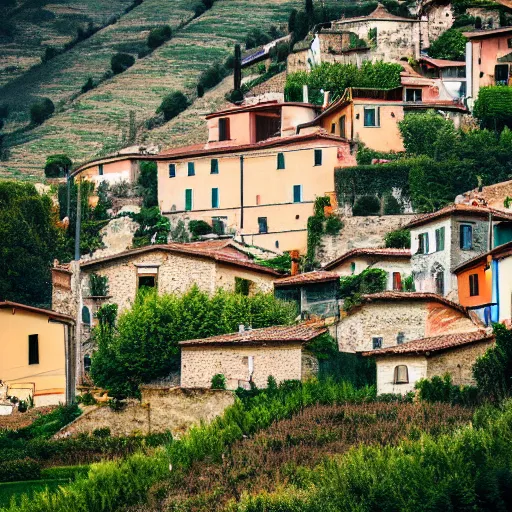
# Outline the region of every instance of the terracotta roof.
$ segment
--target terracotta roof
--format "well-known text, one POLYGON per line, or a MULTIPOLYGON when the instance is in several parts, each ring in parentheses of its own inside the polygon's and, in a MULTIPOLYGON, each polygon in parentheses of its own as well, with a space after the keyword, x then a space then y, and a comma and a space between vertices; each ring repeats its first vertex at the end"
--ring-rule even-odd
POLYGON ((220 262, 250 269, 276 276, 284 275, 273 269, 254 263, 246 254, 230 244, 230 241, 208 241, 185 244, 173 243, 162 245, 152 245, 140 248, 127 250, 117 254, 101 258, 85 261, 80 264, 81 268, 89 268, 97 265, 154 251, 162 251, 180 253, 193 255, 210 259, 220 262))
POLYGON ((496 247, 491 250, 481 254, 464 262, 456 267, 453 268, 452 272, 457 274, 463 270, 468 269, 481 263, 485 263, 488 257, 492 255, 493 259, 498 259, 501 255, 502 257, 512 255, 512 241, 496 247))
POLYGON ((454 214, 459 213, 466 215, 485 216, 492 214, 494 220, 501 220, 512 221, 512 214, 507 213, 496 209, 484 206, 473 206, 462 204, 452 204, 435 212, 421 215, 414 219, 403 227, 403 229, 408 229, 428 223, 432 220, 446 216, 450 216, 454 214))
POLYGON ((366 16, 362 16, 340 20, 335 21, 334 23, 337 24, 347 23, 357 21, 366 21, 370 19, 373 19, 385 21, 400 21, 416 23, 421 21, 416 19, 397 16, 390 13, 383 5, 379 3, 377 7, 373 12, 366 16))
POLYGON ((490 37, 497 36, 504 34, 512 33, 512 27, 503 27, 499 28, 486 30, 475 31, 463 32, 464 36, 469 39, 475 39, 486 38, 490 37))
POLYGON ((54 320, 58 320, 67 323, 74 323, 74 319, 70 316, 65 314, 59 313, 52 310, 30 306, 27 305, 5 300, 7 301, 0 301, 0 309, 19 309, 47 316, 54 320))
POLYGON ((410 292, 388 291, 377 293, 363 295, 363 301, 369 303, 379 301, 414 301, 437 302, 445 305, 451 308, 456 309, 467 315, 467 309, 463 306, 447 299, 438 294, 426 292, 410 292))
POLYGON ((286 286, 314 283, 326 282, 339 280, 340 276, 336 273, 332 272, 320 271, 315 271, 311 272, 305 273, 283 278, 278 280, 274 282, 274 287, 282 287, 286 286))
POLYGON ((326 270, 329 270, 337 266, 348 259, 360 256, 377 256, 381 258, 411 258, 411 253, 410 249, 379 248, 356 248, 351 250, 350 250, 337 258, 327 263, 322 267, 326 270))
POLYGON ((451 349, 474 343, 494 340, 494 335, 484 330, 480 330, 472 332, 451 334, 425 338, 411 341, 398 345, 361 353, 364 356, 398 355, 411 354, 423 354, 451 349))
POLYGON ((348 140, 340 137, 330 135, 323 133, 316 132, 311 134, 282 137, 276 137, 252 144, 248 144, 227 146, 210 146, 207 144, 202 144, 171 149, 162 152, 157 156, 160 160, 164 158, 173 160, 183 158, 189 158, 195 156, 204 156, 208 155, 259 150, 290 145, 305 142, 320 140, 339 142, 348 142, 348 140))
POLYGON ((457 61, 440 59, 436 59, 428 57, 422 57, 419 59, 421 63, 423 61, 434 66, 438 68, 453 67, 465 67, 465 61, 457 61))
POLYGON ((182 346, 196 346, 222 344, 223 345, 228 344, 239 345, 237 344, 259 345, 271 342, 283 343, 296 342, 306 343, 328 330, 324 328, 318 329, 302 324, 291 326, 275 326, 261 329, 247 330, 242 333, 234 333, 201 339, 188 340, 178 343, 182 346))
POLYGON ((70 173, 70 176, 75 176, 86 170, 91 167, 93 167, 101 163, 109 163, 121 161, 126 160, 140 160, 144 161, 155 160, 156 154, 148 154, 136 153, 130 154, 126 154, 119 154, 107 156, 99 158, 93 159, 77 167, 74 171, 70 173))
POLYGON ((244 105, 231 108, 220 111, 214 112, 207 114, 205 118, 206 120, 227 115, 253 111, 258 110, 263 110, 272 109, 276 107, 281 108, 284 106, 296 106, 317 109, 321 108, 317 105, 308 103, 296 102, 279 102, 276 100, 271 100, 269 101, 262 102, 251 105, 244 105))

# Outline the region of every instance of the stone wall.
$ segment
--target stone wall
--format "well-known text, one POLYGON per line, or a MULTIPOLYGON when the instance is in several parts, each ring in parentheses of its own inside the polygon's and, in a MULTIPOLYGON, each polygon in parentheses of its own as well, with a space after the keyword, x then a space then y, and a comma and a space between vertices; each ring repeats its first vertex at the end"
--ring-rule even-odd
POLYGON ((272 93, 283 93, 284 91, 286 80, 286 72, 282 72, 274 76, 268 80, 262 83, 257 85, 250 91, 251 95, 257 96, 272 93))
POLYGON ((388 215, 386 216, 370 216, 366 217, 360 216, 353 217, 345 216, 341 218, 344 226, 338 235, 334 236, 324 236, 317 252, 317 259, 321 264, 325 264, 333 260, 352 249, 357 248, 384 247, 384 236, 389 232, 398 229, 413 219, 413 215, 388 215))
POLYGON ((507 210, 504 206, 505 197, 512 197, 512 180, 502 182, 492 185, 483 187, 482 191, 480 192, 476 189, 471 190, 456 198, 455 202, 467 202, 471 203, 471 200, 476 199, 483 199, 486 204, 491 207, 507 211, 507 210))
POLYGON ((426 7, 424 11, 428 23, 422 23, 421 30, 422 44, 422 48, 427 48, 434 41, 439 38, 440 35, 451 27, 454 21, 454 16, 451 3, 444 5, 439 5, 435 2, 432 2, 432 4, 426 7))
POLYGON ((389 393, 398 394, 405 394, 414 390, 415 383, 419 380, 427 377, 427 359, 422 355, 409 356, 411 355, 404 355, 400 356, 393 356, 379 357, 377 360, 377 394, 389 393), (402 384, 394 384, 394 375, 395 367, 399 365, 406 365, 408 369, 408 374, 409 382, 402 384))
POLYGON ((300 380, 302 374, 301 353, 301 343, 283 345, 270 344, 263 346, 210 346, 182 347, 181 362, 181 386, 185 388, 194 387, 210 387, 212 377, 217 374, 222 374, 226 377, 228 389, 236 389, 240 383, 249 383, 249 357, 253 357, 253 381, 259 387, 266 388, 268 376, 272 375, 278 383, 284 380, 296 379, 300 380))
POLYGON ((308 58, 309 50, 305 49, 297 52, 292 52, 287 58, 287 73, 293 73, 299 71, 306 71, 308 68, 308 58))
POLYGON ((483 8, 475 7, 471 7, 466 10, 467 14, 476 18, 480 17, 482 21, 482 29, 500 28, 500 14, 498 10, 487 9, 483 8))
POLYGON ((56 434, 55 438, 73 436, 83 432, 91 432, 98 428, 109 427, 113 436, 137 434, 145 434, 170 430, 174 436, 180 436, 193 425, 197 425, 201 422, 209 422, 223 413, 226 408, 234 404, 235 397, 232 392, 220 390, 199 389, 163 388, 143 387, 141 402, 134 400, 129 401, 125 409, 121 411, 113 411, 108 405, 85 407, 83 414, 69 425, 56 434))

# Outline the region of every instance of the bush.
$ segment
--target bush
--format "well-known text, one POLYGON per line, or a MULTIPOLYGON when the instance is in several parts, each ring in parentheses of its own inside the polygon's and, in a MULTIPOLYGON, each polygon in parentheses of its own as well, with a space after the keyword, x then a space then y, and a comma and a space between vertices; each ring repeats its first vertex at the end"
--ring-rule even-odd
POLYGON ((92 77, 89 77, 85 83, 81 88, 81 93, 83 94, 91 90, 95 87, 92 77))
POLYGON ((410 249, 411 245, 411 235, 409 230, 396 230, 386 234, 384 238, 385 246, 387 248, 410 249))
POLYGON ((17 460, 3 461, 0 465, 0 482, 9 482, 31 480, 36 480, 40 478, 41 469, 39 463, 32 459, 26 458, 17 460))
POLYGON ((45 63, 52 59, 61 53, 62 52, 58 49, 51 46, 49 46, 45 48, 45 52, 41 58, 42 63, 45 63))
POLYGON ((500 86, 490 86, 480 88, 473 112, 480 122, 482 128, 487 128, 497 131, 501 131, 505 127, 512 128, 512 88, 506 85, 500 86))
POLYGON ((229 72, 222 64, 217 63, 204 70, 199 79, 198 86, 200 85, 204 91, 212 88, 218 84, 226 77, 229 72))
POLYGON ((363 196, 357 199, 353 207, 352 212, 353 216, 372 216, 379 215, 381 206, 380 201, 377 196, 363 196))
POLYGON ((442 377, 436 375, 430 379, 421 379, 415 383, 415 388, 419 391, 418 395, 421 400, 429 402, 435 402, 448 403, 454 405, 459 405, 472 406, 476 404, 478 395, 477 388, 470 386, 457 386, 452 383, 451 375, 447 374, 442 377))
POLYGON ((101 438, 106 438, 110 437, 111 433, 111 431, 109 427, 101 427, 103 428, 98 428, 93 430, 92 434, 94 437, 101 438))
POLYGON ((386 194, 384 197, 384 206, 383 211, 384 215, 398 215, 403 213, 403 208, 399 201, 391 194, 386 194))
POLYGON ((32 104, 30 108, 30 116, 32 124, 36 125, 41 124, 47 119, 54 113, 55 109, 54 103, 48 98, 44 98, 40 101, 32 104))
POLYGON ((111 59, 111 69, 114 74, 118 74, 123 72, 130 67, 135 63, 135 59, 132 55, 124 53, 116 53, 111 59))
POLYGON ((156 112, 157 114, 162 113, 166 121, 171 120, 185 110, 188 106, 188 100, 186 96, 180 91, 174 91, 166 96, 158 108, 156 112))
POLYGON ((269 34, 264 32, 258 28, 254 28, 247 33, 245 43, 246 49, 251 49, 268 43, 272 41, 272 39, 269 34))
POLYGON ((343 227, 343 223, 338 216, 334 215, 329 215, 325 223, 325 233, 332 236, 338 235, 341 230, 343 227))
POLYGON ((56 178, 65 176, 71 169, 73 164, 71 159, 67 155, 63 154, 57 154, 55 155, 48 156, 46 162, 44 170, 45 176, 51 178, 56 178))
POLYGON ((87 392, 82 395, 78 396, 77 397, 77 402, 82 404, 86 406, 95 405, 97 402, 92 393, 88 392, 87 392))
POLYGON ((212 227, 206 222, 202 220, 191 220, 188 225, 188 228, 193 237, 197 238, 201 236, 211 234, 213 231, 212 227))
POLYGON ((428 55, 433 58, 439 59, 443 59, 460 61, 464 61, 465 55, 465 50, 467 39, 460 30, 454 29, 452 28, 442 33, 439 38, 432 43, 428 49, 428 55))
POLYGON ((387 277, 387 272, 381 269, 370 267, 364 270, 359 274, 342 277, 340 279, 340 297, 344 299, 344 303, 343 307, 345 311, 349 311, 353 307, 362 303, 362 294, 370 294, 382 292, 386 289, 387 277))
POLYGON ((127 198, 131 196, 132 188, 131 184, 125 180, 121 180, 113 183, 110 187, 110 191, 112 196, 118 198, 127 198))
POLYGON ((142 195, 144 208, 151 208, 158 205, 158 185, 157 164, 153 161, 142 161, 140 164, 140 171, 137 183, 140 189, 140 194, 142 195))
POLYGON ((147 208, 143 207, 139 213, 131 215, 131 218, 139 224, 139 229, 134 233, 133 244, 136 247, 140 247, 154 243, 161 244, 167 244, 171 229, 170 222, 168 218, 161 215, 159 208, 156 206, 151 208, 147 208))
POLYGON ((217 374, 212 377, 211 382, 211 387, 212 389, 225 390, 226 388, 226 377, 222 374, 217 374))
POLYGON ((154 50, 163 44, 167 41, 172 37, 172 31, 170 25, 163 25, 165 26, 155 28, 151 30, 148 36, 147 40, 147 44, 149 48, 154 50))
POLYGON ((108 295, 109 288, 108 285, 108 276, 103 276, 92 272, 89 276, 90 292, 91 296, 96 297, 104 297, 108 295))

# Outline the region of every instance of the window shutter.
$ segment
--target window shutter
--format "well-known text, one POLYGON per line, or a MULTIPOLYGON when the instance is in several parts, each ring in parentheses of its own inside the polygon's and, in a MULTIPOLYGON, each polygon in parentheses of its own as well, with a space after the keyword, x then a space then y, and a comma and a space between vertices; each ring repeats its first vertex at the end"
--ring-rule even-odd
POLYGON ((221 118, 223 119, 219 119, 219 141, 223 141, 231 139, 230 138, 230 119, 228 118, 221 118))
POLYGON ((376 107, 376 121, 375 126, 379 127, 380 125, 380 107, 376 107))
POLYGON ((284 153, 278 153, 277 158, 277 169, 282 170, 280 169, 285 169, 285 162, 284 153))
POLYGON ((321 166, 322 164, 322 150, 320 149, 315 149, 314 152, 314 165, 317 166, 321 166))
POLYGON ((176 177, 176 164, 169 164, 169 178, 173 178, 176 177))
POLYGON ((38 338, 38 334, 32 334, 34 335, 29 335, 29 365, 35 364, 39 364, 39 353, 38 338))
POLYGON ((219 206, 219 189, 217 188, 212 188, 212 208, 218 208, 219 206))
POLYGON ((219 172, 219 166, 218 159, 212 159, 211 162, 211 174, 218 174, 219 172))
POLYGON ((460 228, 460 248, 464 250, 471 250, 472 248, 472 233, 473 229, 471 225, 461 225, 460 228))
POLYGON ((424 242, 425 250, 425 254, 428 254, 429 252, 429 234, 427 233, 424 234, 425 244, 424 242))
POLYGON ((259 217, 258 219, 259 233, 266 233, 268 232, 267 219, 266 217, 259 217))
POLYGON ((188 162, 188 176, 194 176, 195 174, 195 166, 194 162, 188 162))
POLYGON ((99 174, 101 177, 104 173, 104 166, 103 164, 99 164, 98 169, 99 174))
POLYGON ((401 275, 400 272, 393 272, 393 290, 397 291, 401 291, 402 289, 401 275))
POLYGON ((382 348, 383 338, 381 337, 373 337, 372 340, 373 349, 378 349, 382 348))
POLYGON ((192 199, 193 195, 192 193, 192 189, 186 189, 185 192, 185 210, 189 211, 192 210, 192 199))
POLYGON ((293 201, 294 203, 298 203, 302 201, 302 186, 300 185, 294 185, 293 190, 293 201))

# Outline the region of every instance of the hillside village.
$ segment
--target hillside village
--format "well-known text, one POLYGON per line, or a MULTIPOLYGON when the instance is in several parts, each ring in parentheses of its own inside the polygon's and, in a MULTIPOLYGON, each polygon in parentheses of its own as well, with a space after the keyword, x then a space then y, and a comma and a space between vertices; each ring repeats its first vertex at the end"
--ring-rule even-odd
MULTIPOLYGON (((53 92, 73 62, 85 67, 92 56, 63 61, 93 42, 103 60, 110 46, 99 44, 109 30, 124 34, 151 0, 130 4, 112 2, 116 18, 49 52, 42 64, 11 33, 5 60, 24 54, 14 69, 0 68, 1 161, 0 166, 0 270, 0 462, 0 511, 65 510, 79 502, 84 510, 317 510, 320 502, 335 510, 409 510, 465 507, 456 503, 459 481, 445 472, 438 482, 416 472, 401 477, 415 489, 395 503, 387 483, 377 484, 379 449, 388 450, 383 467, 404 464, 402 449, 416 462, 427 444, 461 468, 479 461, 478 448, 460 463, 456 446, 477 446, 477 435, 490 436, 480 475, 471 474, 472 510, 509 510, 510 472, 509 447, 512 343, 512 87, 512 4, 507 0, 330 3, 309 0, 276 8, 273 26, 259 24, 268 5, 258 1, 257 14, 242 35, 225 31, 212 44, 219 52, 214 63, 206 51, 189 81, 179 74, 156 111, 153 82, 145 80, 142 67, 167 61, 172 46, 184 66, 183 41, 229 12, 225 0, 169 6, 169 30, 144 19, 158 44, 116 73, 95 78, 90 90, 74 93, 82 74, 53 92), (126 133, 110 145, 112 123, 102 135, 101 102, 92 107, 92 94, 130 97, 134 89, 148 89, 147 108, 130 107, 116 120, 126 133), (54 110, 28 125, 16 88, 29 98, 55 103, 54 110), (72 114, 84 119, 91 112, 78 137, 68 123, 72 114), (436 490, 422 498, 422 487, 436 490)), ((20 1, 6 11, 19 29, 27 30, 20 1)), ((432 455, 432 469, 446 466, 432 455)), ((140 32, 134 38, 138 47, 145 44, 140 32)), ((41 26, 52 38, 53 24, 41 26)))

